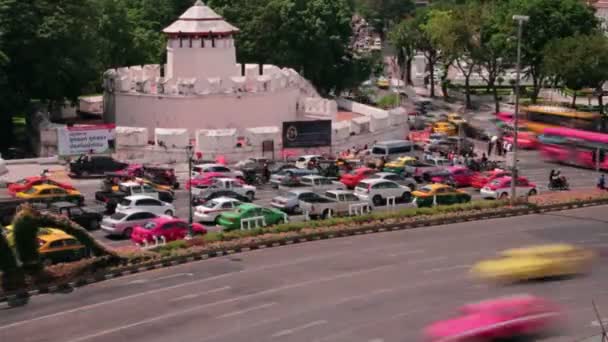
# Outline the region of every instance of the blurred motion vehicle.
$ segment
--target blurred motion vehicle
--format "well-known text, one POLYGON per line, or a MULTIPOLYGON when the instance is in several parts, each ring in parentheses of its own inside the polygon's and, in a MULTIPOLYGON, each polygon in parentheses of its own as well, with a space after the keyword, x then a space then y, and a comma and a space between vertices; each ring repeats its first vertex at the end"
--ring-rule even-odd
POLYGON ((545 279, 559 277, 572 276, 585 273, 589 271, 594 257, 594 253, 581 247, 565 244, 553 244, 549 245, 543 245, 507 250, 500 253, 499 258, 480 262, 475 265, 472 269, 472 274, 478 278, 497 282, 510 283, 538 279, 545 279))
POLYGON ((487 184, 495 179, 505 177, 511 175, 510 171, 499 169, 495 169, 490 171, 476 172, 472 177, 471 186, 477 189, 480 189, 486 186, 487 184))
MULTIPOLYGON (((539 147, 539 141, 536 134, 522 129, 518 129, 518 148, 523 149, 535 149, 539 147)), ((514 143, 514 136, 511 134, 506 134, 503 138, 504 141, 511 145, 515 144, 514 143)))
MULTIPOLYGON (((164 216, 162 216, 151 220, 140 226, 136 226, 131 233, 131 240, 137 244, 142 244, 145 242, 155 242, 155 238, 158 239, 164 238, 166 242, 184 239, 188 233, 188 224, 185 220, 164 216)), ((198 223, 192 223, 192 230, 194 235, 206 234, 206 228, 202 225, 198 223)))
POLYGON ((472 180, 474 173, 466 167, 462 166, 449 166, 444 169, 444 173, 430 177, 433 183, 448 183, 455 187, 467 187, 471 186, 472 180))
POLYGON ((240 170, 247 169, 253 169, 257 171, 263 170, 264 166, 268 165, 270 169, 274 164, 274 162, 268 158, 262 157, 251 157, 240 161, 235 164, 235 168, 240 170))
POLYGON ((557 305, 547 300, 531 295, 520 295, 493 299, 467 305, 461 307, 459 316, 433 323, 424 329, 425 340, 431 342, 480 342, 535 341, 535 337, 550 335, 555 332, 563 321, 563 313, 557 305))
POLYGON ((447 121, 452 124, 458 127, 462 124, 466 124, 468 122, 459 114, 455 113, 451 113, 447 115, 447 121))
POLYGON ((306 169, 313 164, 315 164, 319 161, 323 159, 322 156, 318 155, 303 155, 305 156, 301 156, 297 159, 295 164, 296 168, 302 169, 306 169))
POLYGON ((300 201, 303 200, 319 197, 318 194, 308 189, 296 189, 285 192, 281 195, 277 196, 272 199, 271 206, 284 212, 288 213, 293 214, 301 212, 300 201))
POLYGON ((107 172, 113 172, 125 169, 129 166, 127 163, 120 162, 115 160, 109 156, 95 156, 83 155, 69 164, 70 168, 70 177, 82 177, 102 176, 107 172))
POLYGON ((366 179, 380 179, 392 181, 400 185, 407 186, 412 191, 417 188, 417 183, 414 178, 409 177, 405 177, 401 174, 390 172, 377 172, 366 179))
POLYGON ((466 203, 471 201, 471 195, 461 190, 456 189, 451 186, 444 184, 428 184, 411 193, 414 198, 413 203, 419 207, 430 207, 434 205, 448 205, 460 203, 466 203))
POLYGON ((376 173, 376 170, 371 168, 365 167, 360 168, 356 169, 349 173, 343 175, 340 180, 348 189, 352 189, 356 187, 358 183, 372 175, 376 173))
POLYGON ((81 206, 84 202, 84 198, 78 190, 67 190, 57 186, 46 184, 41 185, 35 185, 22 192, 18 192, 14 195, 18 198, 29 200, 33 202, 51 203, 61 201, 65 201, 75 203, 81 206))
MULTIPOLYGON (((511 176, 504 176, 506 177, 497 178, 486 184, 480 191, 480 193, 483 198, 500 199, 506 199, 510 197, 511 193, 511 176)), ((515 187, 515 194, 517 197, 522 196, 533 196, 538 193, 536 185, 528 181, 528 179, 524 177, 518 177, 515 187)))
POLYGON ((332 191, 328 191, 322 196, 310 197, 300 200, 300 207, 302 211, 306 213, 312 218, 321 218, 325 219, 330 217, 350 214, 353 210, 353 206, 369 205, 368 200, 362 200, 349 191, 341 190, 336 190, 332 191))
POLYGON ((375 206, 379 206, 387 202, 390 197, 396 202, 398 200, 407 203, 411 201, 411 189, 406 186, 399 185, 398 183, 392 181, 381 179, 364 179, 356 185, 354 194, 361 200, 374 205, 375 206))
POLYGON ((59 187, 68 190, 76 190, 71 184, 59 182, 49 178, 45 176, 33 176, 24 178, 12 183, 8 183, 8 190, 10 194, 14 195, 19 192, 23 192, 29 189, 33 186, 40 185, 51 185, 59 187))
POLYGON ((285 222, 286 215, 282 212, 276 209, 265 208, 254 204, 242 204, 235 209, 234 211, 223 213, 218 217, 217 222, 219 225, 223 226, 226 231, 241 229, 241 221, 245 219, 260 218, 257 222, 257 227, 273 225, 285 222))
POLYGON ((101 223, 101 229, 109 235, 112 236, 121 236, 125 238, 130 239, 134 227, 141 226, 150 221, 159 217, 159 215, 140 209, 130 209, 117 212, 104 218, 101 223))
POLYGON ((566 128, 546 128, 543 135, 539 138, 542 143, 540 149, 540 153, 543 158, 550 161, 587 168, 598 168, 602 170, 608 170, 608 159, 606 156, 608 149, 608 134, 598 133, 566 128))
POLYGON ((449 136, 452 136, 457 134, 457 128, 451 123, 443 121, 439 121, 441 122, 437 122, 432 125, 432 132, 435 133, 443 133, 449 136))
POLYGON ((221 197, 214 199, 207 202, 203 205, 200 205, 195 208, 194 217, 198 222, 204 222, 208 223, 211 222, 215 223, 220 214, 231 211, 243 203, 233 198, 225 197, 221 197))
POLYGON ((409 164, 414 162, 418 160, 416 157, 408 156, 403 156, 405 157, 400 157, 396 159, 385 164, 383 170, 385 172, 389 172, 399 174, 403 173, 405 171, 405 167, 409 164))
POLYGON ((179 183, 176 176, 175 171, 173 168, 159 166, 153 165, 144 165, 142 171, 143 173, 141 177, 142 178, 158 186, 163 186, 174 189, 178 189, 180 184, 179 183))
MULTIPOLYGON (((37 233, 38 251, 43 264, 47 266, 55 263, 75 261, 88 256, 89 254, 86 248, 77 240, 72 236, 59 229, 45 227, 38 229, 37 233)), ((5 226, 5 233, 9 246, 14 247, 15 244, 13 226, 5 226)))

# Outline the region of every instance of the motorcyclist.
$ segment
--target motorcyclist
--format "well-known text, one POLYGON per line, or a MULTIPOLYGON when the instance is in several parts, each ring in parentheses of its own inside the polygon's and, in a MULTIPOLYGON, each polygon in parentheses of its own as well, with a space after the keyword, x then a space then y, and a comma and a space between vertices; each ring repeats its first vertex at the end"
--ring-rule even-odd
POLYGON ((556 170, 552 169, 550 173, 549 180, 551 187, 556 188, 562 188, 566 187, 566 181, 565 177, 561 175, 561 170, 556 170))

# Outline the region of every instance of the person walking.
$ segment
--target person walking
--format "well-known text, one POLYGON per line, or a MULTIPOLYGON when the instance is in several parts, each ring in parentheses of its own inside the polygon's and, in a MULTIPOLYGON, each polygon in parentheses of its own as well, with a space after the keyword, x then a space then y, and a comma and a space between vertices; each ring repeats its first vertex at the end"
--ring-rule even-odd
POLYGON ((503 139, 502 138, 498 138, 496 144, 496 150, 497 154, 499 157, 503 155, 504 147, 503 143, 503 139))
POLYGON ((599 178, 597 184, 597 188, 601 190, 605 190, 606 189, 605 184, 605 174, 602 173, 599 178))

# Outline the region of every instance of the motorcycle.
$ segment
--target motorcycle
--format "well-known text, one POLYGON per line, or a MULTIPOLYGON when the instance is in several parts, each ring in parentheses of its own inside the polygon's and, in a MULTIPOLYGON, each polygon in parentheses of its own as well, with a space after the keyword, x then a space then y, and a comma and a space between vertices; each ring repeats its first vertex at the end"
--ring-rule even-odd
POLYGON ((552 191, 566 191, 570 189, 569 184, 567 180, 564 176, 561 176, 561 177, 551 180, 548 185, 548 189, 552 191))

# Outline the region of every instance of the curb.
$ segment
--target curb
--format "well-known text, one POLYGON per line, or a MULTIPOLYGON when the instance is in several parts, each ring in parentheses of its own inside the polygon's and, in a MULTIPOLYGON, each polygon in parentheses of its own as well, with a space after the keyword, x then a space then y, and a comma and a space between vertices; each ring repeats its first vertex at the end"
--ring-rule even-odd
POLYGON ((72 281, 51 285, 39 286, 27 291, 8 293, 0 297, 0 303, 13 301, 21 298, 43 294, 70 291, 75 288, 120 277, 152 270, 228 255, 236 254, 250 251, 314 241, 345 237, 403 230, 442 225, 501 218, 521 216, 595 206, 608 205, 608 199, 594 200, 550 205, 533 208, 522 208, 502 210, 498 212, 465 214, 458 217, 429 219, 411 222, 403 223, 365 225, 360 228, 334 232, 316 232, 302 236, 295 237, 281 238, 274 241, 256 242, 244 245, 238 245, 233 247, 207 251, 203 253, 170 257, 129 266, 120 267, 116 269, 79 278, 72 281))

